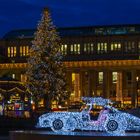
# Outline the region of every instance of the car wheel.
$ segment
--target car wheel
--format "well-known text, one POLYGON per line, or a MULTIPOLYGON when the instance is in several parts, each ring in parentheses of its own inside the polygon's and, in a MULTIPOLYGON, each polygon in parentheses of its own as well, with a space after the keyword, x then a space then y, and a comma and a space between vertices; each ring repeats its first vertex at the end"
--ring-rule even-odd
POLYGON ((69 117, 71 118, 68 118, 66 122, 65 129, 67 131, 74 131, 76 128, 77 123, 75 119, 75 118, 72 117, 73 118, 69 117))
POLYGON ((55 119, 52 121, 51 128, 53 131, 62 131, 64 127, 64 124, 62 120, 58 118, 56 119, 55 119))
POLYGON ((124 133, 127 127, 127 124, 125 120, 123 119, 118 118, 120 117, 117 118, 113 117, 115 118, 112 117, 108 119, 107 120, 105 124, 105 130, 110 133, 121 133, 119 132, 124 133))
POLYGON ((107 124, 107 126, 106 126, 108 131, 112 131, 112 132, 117 130, 118 129, 118 125, 119 125, 117 121, 115 120, 109 120, 107 124))

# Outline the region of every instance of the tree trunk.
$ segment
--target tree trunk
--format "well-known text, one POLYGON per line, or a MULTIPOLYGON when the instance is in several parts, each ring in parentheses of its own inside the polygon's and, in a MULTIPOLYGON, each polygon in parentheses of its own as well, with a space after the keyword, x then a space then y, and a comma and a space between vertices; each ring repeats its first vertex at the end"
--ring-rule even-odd
POLYGON ((50 112, 51 110, 51 99, 47 94, 45 95, 44 96, 44 105, 46 108, 47 112, 50 112))

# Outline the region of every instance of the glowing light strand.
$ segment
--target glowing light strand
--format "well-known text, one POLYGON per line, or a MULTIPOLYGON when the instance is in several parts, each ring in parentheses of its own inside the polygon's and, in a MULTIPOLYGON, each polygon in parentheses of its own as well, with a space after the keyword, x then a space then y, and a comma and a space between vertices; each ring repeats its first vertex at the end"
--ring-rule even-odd
POLYGON ((84 97, 83 100, 87 102, 87 105, 90 105, 89 110, 85 110, 84 108, 81 112, 59 112, 47 113, 39 117, 39 121, 37 127, 49 127, 54 131, 56 132, 61 131, 74 131, 75 129, 84 130, 88 130, 105 131, 109 133, 121 134, 125 132, 127 130, 140 130, 140 118, 134 116, 128 113, 124 113, 109 105, 106 104, 111 103, 111 101, 107 99, 104 99, 100 97, 96 98, 84 97), (97 120, 95 121, 90 119, 90 115, 89 113, 92 105, 98 103, 96 104, 101 105, 106 108, 106 110, 102 110, 99 115, 97 120), (100 100, 100 104, 99 102, 100 100))

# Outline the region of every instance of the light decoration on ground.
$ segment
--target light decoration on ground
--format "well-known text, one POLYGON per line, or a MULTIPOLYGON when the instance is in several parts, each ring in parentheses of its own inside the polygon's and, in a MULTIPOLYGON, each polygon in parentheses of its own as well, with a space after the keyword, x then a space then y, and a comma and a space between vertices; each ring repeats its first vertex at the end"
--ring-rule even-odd
POLYGON ((117 134, 121 134, 125 132, 127 130, 140 130, 140 118, 134 116, 128 113, 122 112, 115 108, 110 105, 112 102, 108 99, 104 99, 100 97, 95 98, 87 97, 83 97, 82 100, 86 102, 86 107, 80 112, 55 112, 43 114, 43 115, 39 117, 39 121, 37 125, 37 127, 43 127, 45 128, 50 127, 53 131, 57 132, 64 131, 74 131, 75 129, 84 130, 104 131, 108 133, 117 134), (93 120, 92 121, 90 112, 94 104, 98 105, 103 106, 104 110, 103 108, 100 112, 97 120, 93 120))

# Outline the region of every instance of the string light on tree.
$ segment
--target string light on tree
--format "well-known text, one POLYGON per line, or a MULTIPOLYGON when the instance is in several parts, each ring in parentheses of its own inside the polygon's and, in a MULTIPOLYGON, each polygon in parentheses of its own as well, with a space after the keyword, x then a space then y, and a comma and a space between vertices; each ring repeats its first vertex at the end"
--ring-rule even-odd
POLYGON ((35 34, 34 40, 32 42, 32 46, 30 50, 30 56, 28 60, 28 66, 27 73, 28 81, 27 86, 32 93, 34 99, 36 103, 42 98, 44 98, 44 101, 47 108, 51 108, 51 104, 52 100, 62 100, 62 99, 67 97, 65 77, 65 72, 62 61, 63 56, 59 50, 60 50, 60 39, 56 31, 56 29, 52 22, 50 14, 48 9, 46 7, 43 12, 42 17, 38 25, 37 30, 35 34))

